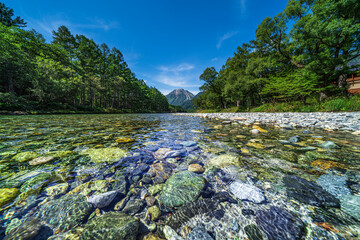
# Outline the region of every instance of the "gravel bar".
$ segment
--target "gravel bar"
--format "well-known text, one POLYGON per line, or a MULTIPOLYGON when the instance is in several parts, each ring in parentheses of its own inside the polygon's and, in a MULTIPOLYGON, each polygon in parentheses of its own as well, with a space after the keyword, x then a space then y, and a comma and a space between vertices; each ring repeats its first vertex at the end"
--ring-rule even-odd
POLYGON ((282 113, 180 113, 175 115, 198 117, 208 118, 223 119, 224 121, 237 122, 241 124, 250 125, 255 123, 268 124, 283 128, 290 128, 290 129, 299 127, 310 128, 319 128, 327 130, 340 130, 353 132, 353 134, 360 135, 360 112, 343 112, 339 113, 329 112, 313 112, 309 113, 289 112, 282 113))

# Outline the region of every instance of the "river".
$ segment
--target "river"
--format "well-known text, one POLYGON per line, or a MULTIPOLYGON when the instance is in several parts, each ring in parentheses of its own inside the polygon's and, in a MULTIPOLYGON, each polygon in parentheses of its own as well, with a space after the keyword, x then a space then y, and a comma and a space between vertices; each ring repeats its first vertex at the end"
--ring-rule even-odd
POLYGON ((312 128, 287 129, 258 124, 246 125, 222 120, 167 114, 131 114, 127 115, 52 115, 30 116, 0 116, 0 239, 100 239, 309 239, 360 239, 360 137, 341 131, 328 131, 312 128))

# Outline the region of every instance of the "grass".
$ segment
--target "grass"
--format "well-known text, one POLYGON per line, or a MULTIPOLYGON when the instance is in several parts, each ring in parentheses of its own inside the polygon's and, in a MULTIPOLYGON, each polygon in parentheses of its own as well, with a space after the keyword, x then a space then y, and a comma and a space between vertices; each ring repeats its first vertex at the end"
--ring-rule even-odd
POLYGON ((299 101, 285 102, 271 103, 267 103, 249 110, 240 109, 235 107, 226 109, 218 110, 220 109, 215 110, 213 109, 199 110, 196 112, 203 113, 208 113, 231 112, 343 112, 360 111, 360 95, 349 97, 342 97, 330 98, 322 102, 318 102, 316 98, 309 98, 306 103, 299 101))

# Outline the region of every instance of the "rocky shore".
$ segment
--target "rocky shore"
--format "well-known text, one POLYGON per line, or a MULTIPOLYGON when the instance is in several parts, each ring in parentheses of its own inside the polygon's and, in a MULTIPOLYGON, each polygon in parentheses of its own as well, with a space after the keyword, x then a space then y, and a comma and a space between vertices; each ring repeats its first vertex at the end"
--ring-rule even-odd
POLYGON ((281 128, 287 128, 291 129, 299 127, 315 128, 319 128, 327 130, 341 130, 355 132, 360 135, 360 112, 332 113, 334 112, 313 112, 309 113, 289 112, 284 113, 180 113, 175 115, 221 119, 242 124, 249 125, 256 123, 275 125, 281 128))

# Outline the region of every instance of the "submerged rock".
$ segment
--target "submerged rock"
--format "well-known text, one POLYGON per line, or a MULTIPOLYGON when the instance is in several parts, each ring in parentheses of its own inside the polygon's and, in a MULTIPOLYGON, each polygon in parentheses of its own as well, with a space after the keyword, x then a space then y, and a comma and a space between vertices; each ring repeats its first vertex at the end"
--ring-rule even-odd
POLYGON ((280 208, 271 206, 269 210, 259 210, 256 215, 256 222, 259 227, 269 240, 294 240, 301 239, 304 233, 305 227, 303 222, 299 218, 292 214, 280 208))
POLYGON ((343 176, 329 174, 325 174, 325 175, 320 176, 316 181, 323 189, 330 193, 338 198, 340 198, 345 195, 350 195, 351 193, 350 189, 346 186, 346 184, 347 178, 343 176))
POLYGON ((161 215, 161 211, 158 206, 154 205, 154 206, 148 208, 147 212, 150 216, 151 217, 151 221, 155 221, 158 220, 158 219, 161 215))
POLYGON ((250 224, 252 225, 248 225, 244 228, 245 232, 247 235, 249 239, 250 240, 261 240, 263 239, 263 235, 261 231, 255 224, 250 224))
POLYGON ((246 200, 251 201, 255 203, 261 203, 265 201, 265 197, 263 193, 256 187, 252 185, 239 182, 240 181, 236 181, 232 183, 231 183, 229 187, 230 190, 233 195, 237 198, 241 200, 246 200))
POLYGON ((221 168, 224 167, 232 165, 237 165, 240 163, 239 158, 239 157, 232 155, 227 154, 223 154, 210 159, 209 162, 210 165, 221 168))
POLYGON ((111 191, 109 192, 108 192, 96 195, 93 195, 87 199, 87 202, 94 204, 97 208, 102 208, 106 207, 111 204, 112 201, 114 200, 118 193, 117 191, 111 191))
POLYGON ((169 240, 183 240, 183 238, 182 238, 177 234, 175 230, 173 230, 170 226, 166 225, 165 225, 163 229, 163 233, 164 233, 166 239, 169 240))
POLYGON ((132 217, 120 212, 109 212, 93 219, 86 223, 85 228, 80 237, 80 240, 102 240, 106 239, 129 240, 135 240, 137 236, 139 227, 139 223, 132 217))
POLYGON ((172 174, 172 172, 175 167, 175 165, 164 161, 159 163, 153 164, 151 165, 149 171, 144 175, 147 177, 151 177, 154 183, 155 184, 164 183, 172 174))
POLYGON ((33 239, 40 240, 44 240, 48 239, 52 234, 53 236, 53 231, 49 227, 45 226, 42 224, 40 219, 36 218, 29 218, 31 219, 27 219, 16 228, 11 230, 7 230, 7 235, 4 240, 20 240, 18 239, 27 240, 33 239))
POLYGON ((92 149, 88 149, 82 152, 82 153, 90 156, 92 162, 98 163, 105 162, 114 162, 119 161, 122 157, 126 156, 127 152, 125 150, 118 148, 112 147, 108 147, 110 148, 102 148, 92 149))
POLYGON ((341 202, 331 194, 324 190, 317 184, 295 176, 284 176, 283 181, 287 190, 287 195, 294 198, 299 201, 304 203, 316 206, 331 207, 339 207, 341 202))
POLYGON ((22 152, 17 154, 12 158, 15 160, 19 162, 23 162, 31 160, 36 158, 40 155, 38 154, 37 153, 28 151, 29 152, 22 152))
POLYGON ((201 227, 196 227, 188 234, 186 239, 189 240, 213 240, 214 238, 207 232, 205 228, 201 227))
POLYGON ((199 164, 190 164, 188 168, 188 171, 190 172, 201 173, 202 173, 206 170, 199 164))
POLYGON ((161 197, 161 201, 165 206, 170 207, 177 207, 186 204, 195 200, 199 197, 200 193, 204 187, 205 183, 205 180, 197 174, 186 171, 184 171, 175 174, 168 179, 163 189, 161 197))
POLYGON ((58 184, 54 186, 46 188, 45 191, 48 196, 54 196, 62 194, 65 194, 68 188, 69 188, 69 184, 67 183, 61 183, 63 184, 58 184))
POLYGON ((16 188, 0 188, 0 208, 7 204, 11 202, 19 195, 20 191, 16 188))
POLYGON ((34 166, 37 165, 43 164, 51 161, 55 158, 54 157, 48 156, 46 157, 39 157, 34 159, 29 162, 29 164, 34 166))
POLYGON ((346 195, 341 198, 341 210, 342 210, 348 214, 353 217, 357 220, 360 221, 360 197, 358 196, 350 195, 346 195))
POLYGON ((183 224, 188 221, 195 216, 202 214, 208 214, 213 215, 215 214, 215 210, 218 206, 218 202, 213 200, 213 199, 206 198, 204 199, 200 199, 194 202, 188 204, 176 211, 172 214, 170 222, 168 223, 170 227, 175 228, 173 229, 178 230, 182 225, 183 224))
POLYGON ((76 195, 66 195, 56 200, 52 200, 40 206, 40 208, 36 211, 34 215, 51 226, 62 231, 67 231, 80 224, 90 215, 93 210, 93 205, 87 202, 85 197, 81 197, 76 195))
POLYGON ((321 148, 331 149, 340 148, 340 147, 333 142, 331 141, 326 141, 319 145, 321 148))

